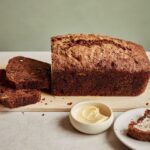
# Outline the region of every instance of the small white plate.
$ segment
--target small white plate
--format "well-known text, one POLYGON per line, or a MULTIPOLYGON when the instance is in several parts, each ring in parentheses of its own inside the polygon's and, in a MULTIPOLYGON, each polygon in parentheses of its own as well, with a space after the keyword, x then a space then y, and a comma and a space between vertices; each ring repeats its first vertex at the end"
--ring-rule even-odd
POLYGON ((114 124, 114 131, 118 139, 128 147, 135 150, 150 150, 150 142, 139 141, 134 139, 127 136, 126 133, 128 126, 128 125, 131 121, 132 120, 136 121, 139 117, 143 116, 146 109, 147 108, 141 108, 137 109, 133 109, 124 113, 117 118, 114 124))

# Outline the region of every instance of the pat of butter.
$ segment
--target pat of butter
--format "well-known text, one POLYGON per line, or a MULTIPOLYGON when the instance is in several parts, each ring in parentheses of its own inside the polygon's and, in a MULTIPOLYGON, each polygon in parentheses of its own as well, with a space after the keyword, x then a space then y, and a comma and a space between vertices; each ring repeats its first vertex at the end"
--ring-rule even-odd
POLYGON ((87 105, 80 107, 77 112, 77 116, 76 116, 78 121, 85 123, 91 123, 102 122, 108 119, 108 116, 106 116, 100 113, 100 108, 98 106, 90 105, 87 105))
POLYGON ((134 127, 140 130, 145 131, 150 131, 150 118, 144 118, 144 120, 136 125, 134 125, 134 127))

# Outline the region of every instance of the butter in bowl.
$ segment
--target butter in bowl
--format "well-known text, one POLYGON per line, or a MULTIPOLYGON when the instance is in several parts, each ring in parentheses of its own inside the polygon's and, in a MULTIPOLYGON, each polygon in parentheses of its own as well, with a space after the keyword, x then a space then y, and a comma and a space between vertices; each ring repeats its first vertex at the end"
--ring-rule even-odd
POLYGON ((110 107, 105 104, 95 101, 85 101, 87 102, 82 102, 78 103, 72 107, 72 108, 69 115, 70 121, 74 128, 81 132, 88 134, 97 134, 102 132, 108 129, 112 124, 114 119, 113 114, 113 113, 110 107))

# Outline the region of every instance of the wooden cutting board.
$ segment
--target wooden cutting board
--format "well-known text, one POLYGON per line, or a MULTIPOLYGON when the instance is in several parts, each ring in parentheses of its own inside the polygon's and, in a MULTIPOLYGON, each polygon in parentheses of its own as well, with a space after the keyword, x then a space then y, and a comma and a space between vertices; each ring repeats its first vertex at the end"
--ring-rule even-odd
POLYGON ((9 109, 4 107, 0 105, 0 111, 22 111, 22 112, 29 111, 33 112, 42 111, 42 112, 49 111, 58 111, 56 112, 65 111, 69 111, 73 105, 79 102, 84 101, 91 101, 89 100, 101 102, 109 105, 113 110, 114 111, 124 111, 135 108, 144 107, 150 108, 150 82, 145 92, 139 96, 131 97, 121 97, 95 96, 54 96, 44 93, 42 93, 42 98, 40 102, 36 104, 26 106, 13 109, 9 109))
MULTIPOLYGON (((150 108, 150 81, 146 89, 146 90, 142 95, 131 97, 125 97, 117 96, 112 97, 104 96, 53 96, 49 94, 43 93, 42 92, 42 97, 40 102, 36 104, 26 106, 13 109, 9 109, 0 105, 0 112, 7 111, 16 111, 23 112, 28 111, 35 112, 42 111, 40 112, 49 111, 54 111, 58 112, 63 111, 70 111, 71 107, 75 104, 82 101, 96 101, 104 103, 109 105, 113 110, 114 111, 124 111, 135 108, 144 107, 150 108)), ((4 68, 4 64, 3 67, 1 65, 0 69, 1 68, 4 68)))

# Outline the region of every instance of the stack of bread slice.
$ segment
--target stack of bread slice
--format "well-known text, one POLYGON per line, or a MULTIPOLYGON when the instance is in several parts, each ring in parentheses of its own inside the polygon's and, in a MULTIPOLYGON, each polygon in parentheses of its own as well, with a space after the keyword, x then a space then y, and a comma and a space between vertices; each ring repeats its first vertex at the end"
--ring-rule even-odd
POLYGON ((18 56, 9 60, 7 67, 6 65, 6 70, 2 69, 0 69, 0 103, 6 107, 13 108, 21 106, 23 106, 36 103, 40 101, 41 97, 41 91, 39 90, 46 90, 50 91, 50 64, 36 60, 24 57, 18 56))

